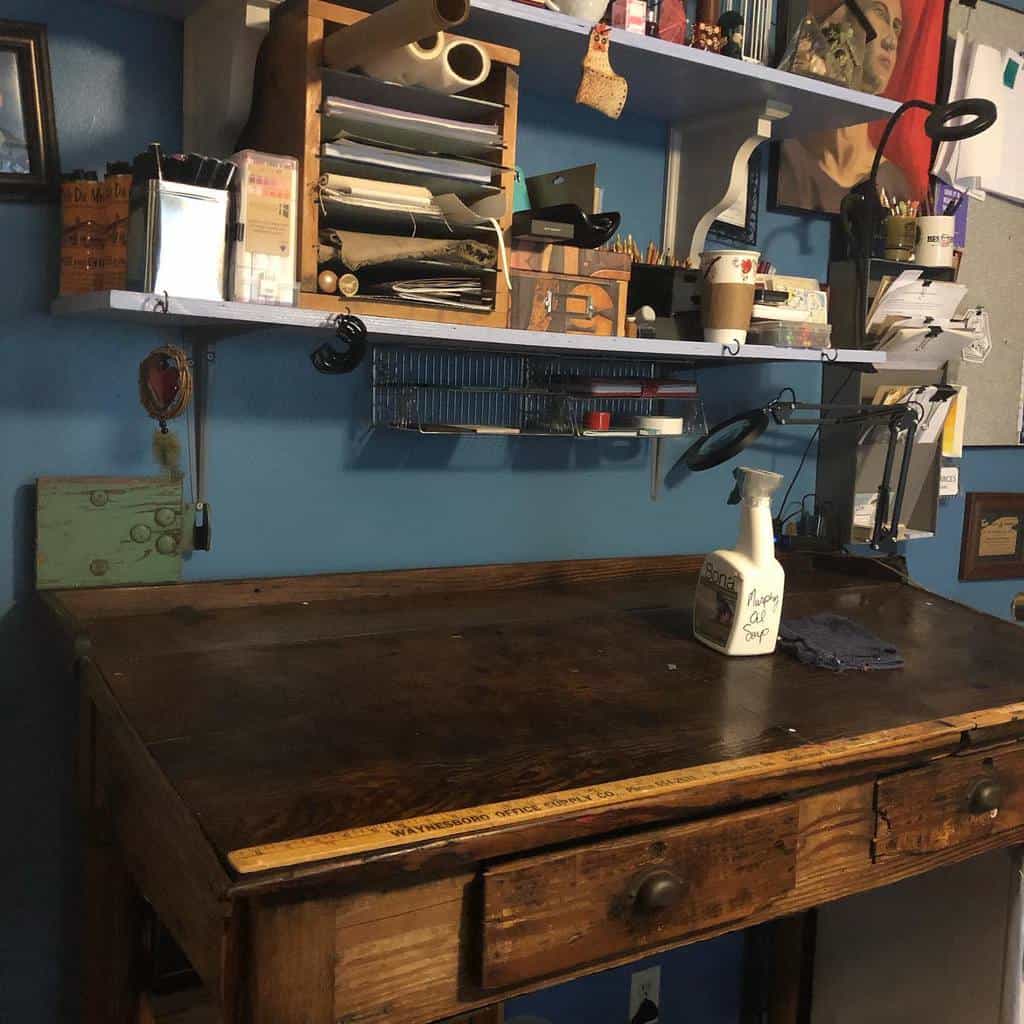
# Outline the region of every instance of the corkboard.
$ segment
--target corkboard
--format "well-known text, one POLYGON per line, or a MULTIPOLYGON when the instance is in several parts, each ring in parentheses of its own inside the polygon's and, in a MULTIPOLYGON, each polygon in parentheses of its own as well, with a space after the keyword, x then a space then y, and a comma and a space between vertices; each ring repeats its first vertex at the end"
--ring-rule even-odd
MULTIPOLYGON (((992 330, 993 350, 983 365, 950 363, 950 380, 968 386, 968 412, 964 443, 974 446, 1020 445, 1021 438, 1021 407, 1024 372, 1024 290, 1019 286, 1021 261, 1024 250, 1024 206, 991 195, 983 202, 972 201, 969 210, 966 246, 958 280, 968 286, 968 301, 972 306, 981 305, 989 311, 992 330)), ((954 3, 949 14, 950 43, 969 21, 969 35, 975 41, 1003 47, 1024 48, 1024 14, 981 1, 973 12, 965 6, 954 3)))

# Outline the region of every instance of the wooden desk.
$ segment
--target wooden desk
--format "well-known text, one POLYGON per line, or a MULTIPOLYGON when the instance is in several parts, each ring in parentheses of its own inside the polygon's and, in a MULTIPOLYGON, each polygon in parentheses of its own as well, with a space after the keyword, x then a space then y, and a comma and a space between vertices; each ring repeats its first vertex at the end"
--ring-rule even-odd
POLYGON ((83 798, 91 825, 88 1020, 127 1021, 133 999, 130 891, 136 883, 183 948, 231 1022, 266 1024, 416 1024, 457 1015, 557 981, 781 916, 1024 840, 1024 632, 907 585, 883 571, 868 579, 846 564, 816 569, 790 564, 785 611, 790 617, 827 609, 851 616, 901 647, 908 665, 900 672, 832 674, 782 656, 728 660, 698 645, 689 634, 692 587, 699 559, 682 557, 350 575, 61 593, 47 599, 74 640, 83 688, 83 798))

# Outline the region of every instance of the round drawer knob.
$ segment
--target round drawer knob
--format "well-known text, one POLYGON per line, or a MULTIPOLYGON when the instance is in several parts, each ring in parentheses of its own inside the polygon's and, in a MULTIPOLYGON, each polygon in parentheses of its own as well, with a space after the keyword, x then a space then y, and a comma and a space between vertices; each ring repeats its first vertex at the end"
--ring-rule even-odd
POLYGON ((160 554, 169 555, 174 554, 177 549, 177 540, 172 534, 163 534, 156 540, 156 549, 160 554))
POLYGON ((155 521, 159 526, 164 527, 171 526, 175 520, 175 513, 174 509, 163 507, 157 509, 154 514, 155 521))
POLYGON ((109 502, 108 494, 104 491, 98 490, 91 493, 90 498, 91 504, 96 507, 103 507, 109 502))
POLYGON ((104 576, 109 570, 109 564, 107 560, 103 559, 94 559, 89 566, 90 573, 95 576, 104 576))
POLYGON ((133 541, 137 543, 144 543, 150 539, 152 532, 148 526, 144 524, 135 524, 130 531, 130 536, 133 541))
POLYGON ((1004 796, 1003 788, 996 780, 985 780, 976 784, 972 790, 969 799, 969 809, 972 814, 990 813, 998 810, 1004 796))
POLYGON ((636 910, 642 913, 653 913, 670 908, 678 902, 683 892, 683 883, 676 875, 667 870, 655 870, 645 877, 637 886, 634 904, 636 910))

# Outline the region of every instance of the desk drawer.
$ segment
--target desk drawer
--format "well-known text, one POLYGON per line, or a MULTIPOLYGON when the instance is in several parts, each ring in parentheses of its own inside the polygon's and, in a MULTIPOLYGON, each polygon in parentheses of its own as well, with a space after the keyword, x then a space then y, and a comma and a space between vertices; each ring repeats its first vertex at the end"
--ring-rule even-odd
POLYGON ((798 817, 795 805, 785 804, 705 821, 582 846, 559 853, 526 858, 486 870, 483 881, 484 914, 481 981, 486 989, 501 988, 672 941, 724 923, 742 920, 794 887, 798 817))
POLYGON ((1010 747, 1001 750, 943 759, 923 768, 898 774, 878 781, 876 804, 875 860, 937 852, 1024 826, 1024 748, 1010 747))

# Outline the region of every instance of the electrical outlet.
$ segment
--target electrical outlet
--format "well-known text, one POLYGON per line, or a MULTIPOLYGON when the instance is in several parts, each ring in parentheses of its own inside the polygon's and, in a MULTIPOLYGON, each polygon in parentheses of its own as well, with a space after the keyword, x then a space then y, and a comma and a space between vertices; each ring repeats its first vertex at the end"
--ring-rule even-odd
POLYGON ((657 1024, 660 1013, 660 966, 655 966, 635 972, 631 975, 629 1010, 627 1024, 657 1024))

